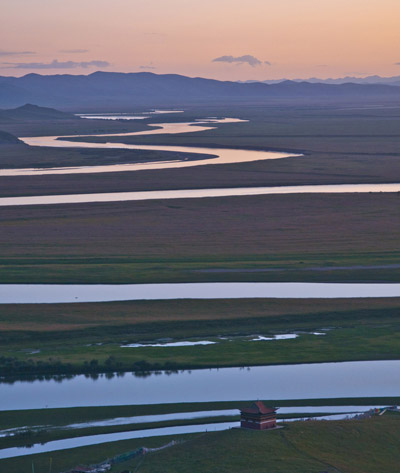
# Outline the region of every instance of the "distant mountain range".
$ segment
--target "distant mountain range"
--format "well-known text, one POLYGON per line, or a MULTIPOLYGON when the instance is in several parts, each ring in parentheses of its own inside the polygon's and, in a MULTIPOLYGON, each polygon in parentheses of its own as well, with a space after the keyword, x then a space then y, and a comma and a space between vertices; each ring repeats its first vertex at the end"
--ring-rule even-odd
MULTIPOLYGON (((323 83, 324 84, 335 84, 337 85, 349 83, 360 84, 383 84, 396 86, 400 86, 400 76, 387 77, 383 77, 376 75, 372 75, 363 78, 351 76, 345 76, 347 77, 333 79, 333 78, 322 79, 313 77, 314 78, 302 79, 292 79, 293 82, 323 83)), ((267 80, 261 81, 253 80, 243 81, 239 81, 239 83, 257 83, 272 84, 276 84, 287 81, 287 79, 279 79, 275 80, 267 80)))
POLYGON ((49 75, 29 74, 19 78, 13 77, 0 77, 0 108, 18 107, 27 103, 33 103, 43 106, 78 112, 101 110, 106 111, 110 110, 121 111, 139 107, 181 106, 186 104, 205 103, 230 103, 247 101, 266 102, 276 99, 297 99, 326 98, 330 100, 355 98, 360 99, 374 98, 400 100, 400 87, 384 84, 358 84, 352 83, 336 84, 288 81, 271 84, 256 82, 245 83, 229 82, 200 78, 192 78, 174 74, 160 75, 146 72, 135 73, 96 72, 89 75, 49 75))

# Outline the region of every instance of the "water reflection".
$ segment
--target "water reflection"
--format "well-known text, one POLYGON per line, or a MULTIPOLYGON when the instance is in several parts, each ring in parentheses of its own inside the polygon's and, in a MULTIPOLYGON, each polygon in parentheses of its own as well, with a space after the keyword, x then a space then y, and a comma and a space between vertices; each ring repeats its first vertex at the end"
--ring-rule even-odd
POLYGON ((207 369, 190 371, 129 373, 124 376, 93 375, 61 376, 54 377, 44 376, 27 379, 2 379, 0 386, 1 410, 50 408, 65 407, 146 404, 266 399, 299 399, 400 396, 400 360, 392 361, 376 361, 308 364, 233 368, 207 369))

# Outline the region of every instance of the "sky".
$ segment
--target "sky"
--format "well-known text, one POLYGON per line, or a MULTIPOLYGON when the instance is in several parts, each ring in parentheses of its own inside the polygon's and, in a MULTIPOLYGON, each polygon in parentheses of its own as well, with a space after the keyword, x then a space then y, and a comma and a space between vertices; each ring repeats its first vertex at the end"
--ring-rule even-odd
POLYGON ((400 75, 400 0, 0 0, 0 75, 20 76, 32 72, 43 74, 87 74, 97 70, 127 72, 175 73, 195 77, 205 77, 223 80, 259 80, 288 78, 331 77, 379 75, 384 76, 400 75))

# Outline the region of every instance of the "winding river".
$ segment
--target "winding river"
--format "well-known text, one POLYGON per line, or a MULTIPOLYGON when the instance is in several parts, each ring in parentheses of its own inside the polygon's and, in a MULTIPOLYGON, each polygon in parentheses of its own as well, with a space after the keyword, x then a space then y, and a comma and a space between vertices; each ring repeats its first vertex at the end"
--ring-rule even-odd
MULTIPOLYGON (((66 148, 71 147, 104 149, 109 148, 161 151, 168 151, 176 153, 190 153, 202 155, 199 159, 184 158, 180 160, 161 161, 125 164, 66 167, 40 168, 0 169, 0 176, 28 176, 70 174, 89 174, 179 168, 215 164, 227 164, 302 156, 291 153, 219 148, 204 148, 188 146, 177 146, 137 145, 111 142, 101 143, 76 141, 72 138, 81 138, 87 135, 76 135, 72 137, 48 136, 20 138, 29 146, 66 148)), ((159 199, 201 198, 237 196, 310 193, 377 193, 400 192, 400 183, 384 184, 361 184, 315 185, 292 186, 190 189, 132 192, 125 192, 32 196, 0 198, 0 206, 42 205, 150 200, 159 199)), ((231 118, 209 118, 192 122, 149 124, 152 129, 137 132, 93 135, 87 137, 121 137, 198 132, 214 129, 216 124, 225 124, 246 122, 246 120, 231 118)), ((106 116, 98 115, 96 119, 118 119, 118 116, 106 116)))
MULTIPOLYGON (((222 148, 206 148, 186 146, 177 146, 137 145, 111 142, 101 143, 74 141, 69 140, 77 137, 80 138, 84 135, 77 135, 73 137, 47 136, 19 138, 30 146, 69 148, 125 149, 140 150, 167 151, 178 153, 192 153, 209 156, 202 159, 186 159, 171 161, 108 165, 98 165, 73 167, 4 169, 0 170, 0 176, 24 176, 41 175, 101 173, 180 168, 212 164, 227 164, 285 158, 299 156, 294 153, 260 151, 222 148)), ((137 132, 101 135, 92 135, 88 137, 122 137, 161 134, 175 134, 204 131, 212 129, 211 124, 239 123, 246 120, 223 118, 225 119, 210 119, 202 121, 183 123, 164 123, 151 125, 156 129, 137 132)))

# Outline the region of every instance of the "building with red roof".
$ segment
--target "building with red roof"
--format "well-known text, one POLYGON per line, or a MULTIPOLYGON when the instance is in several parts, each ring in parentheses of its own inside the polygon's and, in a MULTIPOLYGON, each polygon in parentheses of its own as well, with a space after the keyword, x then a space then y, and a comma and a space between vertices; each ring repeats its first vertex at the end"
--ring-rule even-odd
POLYGON ((276 427, 276 413, 277 409, 273 408, 267 407, 260 401, 256 401, 249 408, 245 408, 241 410, 241 427, 244 428, 256 430, 262 430, 274 428, 276 427))

